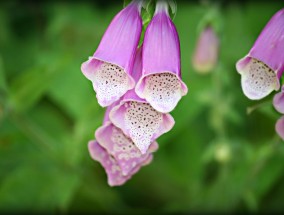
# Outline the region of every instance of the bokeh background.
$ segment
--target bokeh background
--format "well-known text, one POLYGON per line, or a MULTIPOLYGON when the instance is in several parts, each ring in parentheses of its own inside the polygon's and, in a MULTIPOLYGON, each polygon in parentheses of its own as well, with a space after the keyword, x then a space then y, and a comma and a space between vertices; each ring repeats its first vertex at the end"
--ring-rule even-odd
POLYGON ((172 113, 176 121, 174 129, 158 139, 160 147, 151 164, 145 167, 123 186, 111 188, 107 184, 106 175, 101 165, 90 158, 87 148, 87 142, 93 138, 95 129, 101 125, 104 111, 98 104, 90 82, 81 73, 80 66, 95 50, 103 34, 114 15, 120 11, 123 6, 123 1, 0 1, 0 212, 50 212, 65 213, 70 212, 121 213, 226 212, 279 212, 284 210, 284 143, 275 133, 274 126, 279 115, 271 105, 273 94, 261 101, 250 101, 243 95, 240 85, 240 77, 235 68, 235 62, 246 54, 262 29, 273 14, 284 7, 284 2, 279 0, 261 1, 220 1, 220 7, 222 24, 220 53, 218 65, 211 73, 204 75, 198 74, 192 67, 191 60, 198 34, 198 25, 211 7, 199 1, 183 1, 177 0, 178 10, 174 20, 180 36, 182 60, 182 71, 183 77, 189 88, 189 92, 172 113))

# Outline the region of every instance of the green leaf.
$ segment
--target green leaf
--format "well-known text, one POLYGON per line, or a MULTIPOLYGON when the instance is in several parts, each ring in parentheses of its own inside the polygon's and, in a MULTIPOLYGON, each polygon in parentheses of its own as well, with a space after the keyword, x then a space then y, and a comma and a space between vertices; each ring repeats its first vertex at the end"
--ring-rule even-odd
POLYGON ((0 94, 1 92, 1 91, 5 91, 7 90, 7 86, 6 81, 4 70, 3 61, 0 55, 0 94))
POLYGON ((271 144, 267 143, 267 145, 260 147, 257 154, 258 154, 253 171, 252 171, 252 177, 250 181, 250 187, 255 194, 257 199, 260 200, 264 196, 269 193, 278 180, 279 182, 283 176, 284 166, 282 161, 284 153, 284 144, 271 144))
POLYGON ((146 2, 144 7, 142 9, 141 13, 143 24, 143 26, 140 39, 139 45, 140 47, 143 43, 144 39, 144 35, 147 28, 154 14, 155 9, 155 5, 154 0, 147 0, 149 1, 144 1, 146 2))
POLYGON ((17 212, 25 210, 34 211, 55 211, 55 209, 66 210, 66 206, 70 200, 72 193, 78 182, 78 176, 75 172, 73 173, 63 168, 59 168, 55 166, 51 166, 49 160, 42 161, 40 158, 30 163, 25 164, 10 174, 2 181, 0 189, 0 211, 17 212))
POLYGON ((75 119, 77 119, 85 114, 83 113, 88 110, 89 106, 93 106, 93 104, 96 104, 93 111, 95 111, 100 108, 97 102, 96 95, 92 87, 92 83, 84 77, 79 67, 74 65, 75 64, 71 63, 62 69, 60 74, 50 84, 47 94, 55 103, 65 110, 68 115, 75 119), (68 81, 65 80, 68 76, 68 81), (73 87, 75 83, 76 87, 73 87))
POLYGON ((123 7, 126 7, 130 2, 131 4, 132 0, 124 0, 123 7))
POLYGON ((66 57, 62 56, 58 57, 55 55, 51 57, 42 53, 39 59, 38 64, 31 68, 26 71, 22 72, 20 75, 13 79, 10 88, 10 93, 9 104, 14 110, 22 112, 30 108, 35 105, 44 94, 47 90, 49 86, 57 74, 61 72, 61 68, 66 62, 66 57), (50 62, 54 62, 51 65, 50 62))
POLYGON ((76 158, 77 163, 74 163, 74 153, 80 148, 80 152, 87 152, 87 146, 83 151, 79 144, 73 144, 72 131, 70 127, 69 122, 57 109, 47 103, 38 106, 40 107, 33 110, 28 114, 19 115, 14 113, 11 117, 15 125, 25 138, 15 139, 15 131, 11 128, 0 134, 0 142, 6 139, 7 144, 11 145, 11 147, 6 147, 5 153, 14 155, 13 162, 9 161, 10 157, 0 156, 5 162, 0 166, 6 171, 0 171, 6 174, 0 178, 2 178, 0 189, 0 210, 8 211, 13 209, 13 212, 25 210, 42 211, 66 210, 68 205, 79 182, 81 171, 77 167, 79 160, 76 158), (13 132, 13 136, 9 139, 8 132, 13 132), (30 198, 23 198, 28 193, 30 198))
POLYGON ((4 115, 5 106, 5 102, 7 90, 7 88, 5 76, 3 65, 3 64, 1 56, 0 57, 0 123, 1 121, 1 120, 4 115))
POLYGON ((210 26, 212 27, 215 32, 219 35, 222 35, 223 21, 223 17, 220 10, 220 6, 215 3, 216 4, 210 4, 206 5, 206 10, 205 14, 201 19, 198 26, 197 31, 199 33, 201 33, 205 27, 210 26))
POLYGON ((168 3, 170 8, 170 13, 169 11, 170 16, 172 19, 172 21, 175 17, 177 13, 177 5, 176 0, 167 0, 168 3))
POLYGON ((7 91, 7 87, 5 74, 4 70, 3 63, 1 56, 0 57, 0 124, 6 113, 6 103, 7 91))

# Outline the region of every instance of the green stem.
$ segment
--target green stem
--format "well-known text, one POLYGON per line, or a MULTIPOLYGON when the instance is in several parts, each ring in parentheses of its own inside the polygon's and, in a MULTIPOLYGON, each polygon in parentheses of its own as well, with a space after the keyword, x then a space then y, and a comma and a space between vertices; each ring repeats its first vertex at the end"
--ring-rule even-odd
POLYGON ((271 101, 269 100, 262 102, 249 107, 247 107, 247 113, 248 115, 252 113, 252 112, 261 107, 267 105, 271 105, 271 101))

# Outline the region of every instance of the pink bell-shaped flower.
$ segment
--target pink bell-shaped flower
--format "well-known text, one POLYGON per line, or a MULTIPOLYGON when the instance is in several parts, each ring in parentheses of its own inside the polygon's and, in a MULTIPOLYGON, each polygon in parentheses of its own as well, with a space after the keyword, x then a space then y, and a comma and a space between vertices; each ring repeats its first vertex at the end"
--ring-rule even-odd
POLYGON ((258 100, 263 98, 270 94, 273 90, 277 90, 280 88, 280 84, 279 80, 284 70, 284 8, 275 14, 267 24, 261 33, 248 54, 243 58, 237 62, 236 67, 241 76, 241 83, 244 94, 250 99, 254 100, 258 100))
MULTIPOLYGON (((119 104, 114 107, 110 112, 110 119, 113 124, 117 127, 121 129, 131 139, 141 152, 143 154, 147 153, 148 149, 150 145, 154 141, 160 136, 164 133, 168 132, 174 125, 174 119, 170 114, 166 113, 162 113, 156 110, 144 99, 139 98, 134 89, 129 91, 124 95, 119 104)), ((142 69, 141 60, 141 47, 137 52, 134 65, 133 74, 133 78, 137 81, 141 76, 142 69)))
POLYGON ((147 159, 143 161, 140 165, 135 166, 128 175, 123 175, 120 167, 115 159, 96 141, 90 141, 88 145, 89 152, 92 158, 97 161, 102 165, 106 172, 108 180, 108 184, 111 186, 118 186, 122 185, 128 180, 136 173, 138 172, 141 167, 147 165, 152 161, 153 157, 151 153, 147 158, 147 159))
POLYGON ((157 2, 155 14, 153 18, 146 29, 143 46, 142 57, 142 75, 137 84, 135 90, 138 96, 146 100, 156 110, 163 113, 167 113, 173 110, 182 96, 186 95, 188 90, 187 87, 181 78, 180 61, 180 44, 177 31, 168 13, 168 5, 166 1, 161 0, 157 2))
POLYGON ((218 58, 219 52, 219 39, 216 33, 213 28, 209 25, 210 26, 205 27, 201 33, 198 40, 195 50, 192 62, 195 70, 200 73, 207 73, 211 71, 216 66, 218 58))
POLYGON ((136 50, 140 38, 142 27, 142 20, 140 14, 142 5, 142 1, 134 0, 129 5, 116 15, 107 29, 94 55, 87 61, 82 64, 81 69, 86 78, 92 81, 93 85, 99 104, 103 107, 109 106, 116 101, 128 91, 134 87, 135 83, 131 76, 131 73, 136 50))

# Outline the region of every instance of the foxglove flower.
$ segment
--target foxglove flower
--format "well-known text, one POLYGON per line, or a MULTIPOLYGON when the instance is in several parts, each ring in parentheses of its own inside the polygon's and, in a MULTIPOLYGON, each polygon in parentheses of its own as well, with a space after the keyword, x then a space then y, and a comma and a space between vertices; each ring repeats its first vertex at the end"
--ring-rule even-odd
POLYGON ((99 161, 105 169, 108 176, 108 183, 112 186, 116 186, 120 185, 124 183, 143 166, 150 163, 153 157, 152 153, 158 149, 158 145, 157 142, 153 142, 150 146, 146 154, 142 155, 138 148, 134 144, 129 137, 128 137, 118 128, 111 123, 109 117, 109 111, 119 102, 115 102, 115 103, 107 108, 104 117, 103 126, 97 129, 95 133, 96 141, 91 141, 89 144, 89 151, 93 159, 99 161))
POLYGON ((282 91, 276 94, 273 99, 273 103, 276 110, 280 113, 284 114, 284 84, 282 87, 282 91))
POLYGON ((263 30, 250 51, 246 56, 237 62, 236 66, 237 70, 241 75, 241 82, 243 91, 246 96, 250 99, 254 100, 258 100, 263 98, 268 95, 274 90, 278 90, 280 86, 279 80, 284 70, 284 8, 275 14, 268 23, 263 30))
POLYGON ((207 73, 212 70, 216 66, 218 58, 219 50, 219 39, 216 33, 212 27, 208 26, 204 28, 199 37, 195 50, 192 63, 194 68, 197 72, 203 73, 207 73))
MULTIPOLYGON (((118 105, 115 106, 110 112, 110 119, 114 125, 122 130, 128 136, 129 136, 141 152, 142 154, 146 153, 150 145, 153 141, 164 133, 168 132, 172 128, 174 124, 174 120, 170 114, 158 112, 145 100, 140 98, 136 95, 135 90, 129 90, 124 96, 118 105)), ((142 72, 141 53, 141 49, 138 49, 136 56, 133 71, 133 78, 137 81, 140 77, 142 72)))
POLYGON ((102 126, 96 130, 95 135, 96 139, 101 146, 106 149, 106 150, 116 161, 121 170, 122 176, 126 176, 131 173, 133 169, 134 169, 142 163, 147 160, 151 153, 155 152, 158 148, 157 142, 153 141, 150 146, 148 151, 144 154, 142 154, 129 137, 125 135, 121 129, 112 124, 109 118, 109 113, 115 104, 108 107, 106 111, 103 126, 102 126))
POLYGON ((276 126, 275 128, 277 133, 282 139, 284 142, 284 116, 283 116, 276 122, 276 126))
POLYGON ((146 160, 147 160, 151 153, 155 152, 158 148, 157 142, 152 142, 149 148, 145 154, 142 154, 130 138, 125 135, 122 130, 113 125, 111 122, 108 122, 101 127, 97 129, 95 135, 98 142, 116 161, 121 170, 122 175, 126 176, 126 175, 130 174, 132 170, 138 166, 146 160))
POLYGON ((152 19, 147 28, 145 33, 142 56, 142 75, 136 86, 135 90, 138 96, 148 101, 153 108, 160 112, 165 113, 172 111, 174 109, 181 97, 187 93, 187 87, 181 78, 180 61, 180 45, 177 31, 168 14, 168 5, 166 1, 158 1, 153 19, 152 19))
POLYGON ((90 154, 93 159, 97 161, 102 165, 106 172, 107 173, 108 183, 111 186, 118 186, 123 184, 128 180, 136 173, 138 172, 141 167, 147 165, 152 161, 153 155, 151 154, 147 157, 148 158, 141 163, 142 164, 135 166, 127 176, 123 175, 120 167, 115 159, 96 141, 90 141, 88 145, 89 151, 90 154))
POLYGON ((131 76, 131 73, 135 54, 139 41, 142 28, 142 20, 140 15, 142 3, 142 1, 135 0, 131 3, 119 13, 115 17, 107 29, 94 55, 87 61, 82 64, 81 69, 86 78, 92 81, 94 90, 96 91, 96 95, 99 103, 103 107, 111 105, 115 101, 116 101, 130 89, 134 88, 135 83, 131 76))

